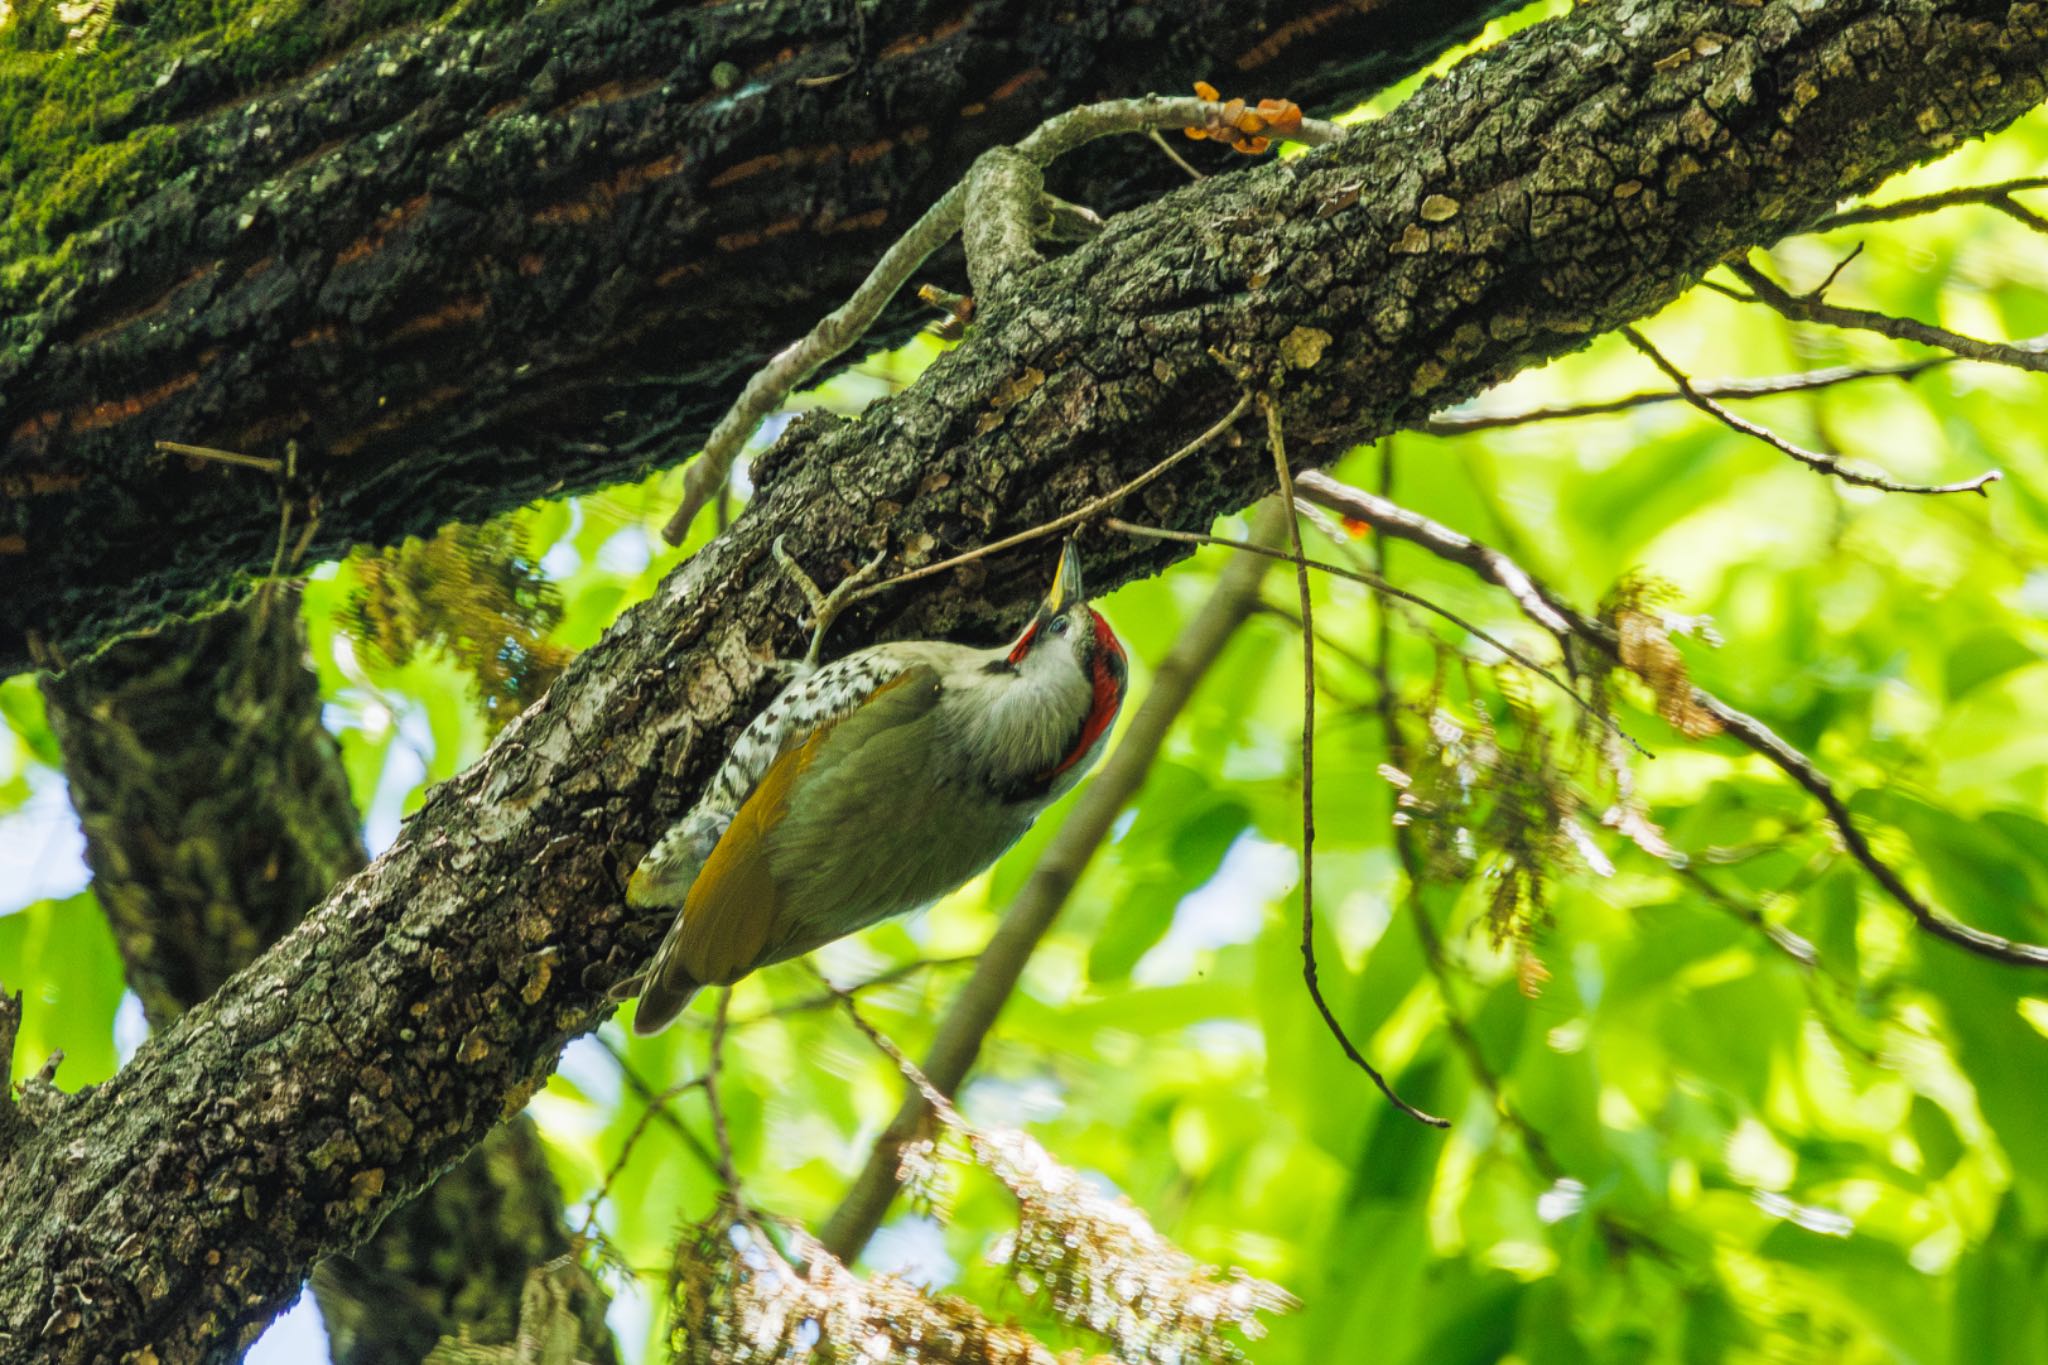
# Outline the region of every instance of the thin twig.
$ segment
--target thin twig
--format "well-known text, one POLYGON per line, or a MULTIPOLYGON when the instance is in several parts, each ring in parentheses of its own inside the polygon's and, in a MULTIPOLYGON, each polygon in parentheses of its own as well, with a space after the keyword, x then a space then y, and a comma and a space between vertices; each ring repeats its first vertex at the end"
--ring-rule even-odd
POLYGON ((1761 441, 1815 470, 1848 484, 1891 492, 1930 495, 1976 492, 1987 497, 1985 486, 2004 477, 2001 470, 1993 469, 1968 480, 1941 485, 1905 484, 1883 476, 1861 473, 1846 466, 1833 454, 1809 450, 1783 438, 1768 428, 1745 419, 1697 391, 1688 376, 1653 346, 1646 337, 1631 325, 1619 329, 1624 338, 1668 377, 1686 402, 1734 430, 1761 441))
POLYGON ((734 1021, 732 1028, 741 1028, 770 1019, 831 1007, 844 998, 881 986, 893 984, 924 970, 971 965, 980 959, 979 952, 942 958, 921 958, 898 964, 871 976, 842 987, 828 981, 825 992, 772 1007, 754 1015, 734 1021))
POLYGON ((733 462, 749 436, 800 385, 859 338, 916 270, 958 231, 966 199, 965 181, 945 193, 881 258, 849 299, 822 319, 807 335, 780 351, 751 378, 707 438, 702 452, 686 471, 681 503, 661 532, 670 545, 680 544, 697 513, 725 486, 733 462))
POLYGON ((1970 927, 1934 909, 1909 889, 1896 871, 1879 857, 1854 822, 1846 804, 1835 791, 1829 778, 1805 755, 1778 736, 1766 724, 1696 687, 1693 701, 1715 716, 1729 733, 1774 764, 1823 805, 1849 853, 1878 882, 1879 886, 1927 932, 1976 954, 2013 965, 2048 969, 2048 946, 2012 940, 1970 927))
MULTIPOLYGON (((1550 669, 1469 620, 1423 596, 1389 583, 1369 572, 1312 558, 1301 558, 1306 567, 1358 582, 1384 595, 1404 600, 1453 624, 1565 693, 1581 709, 1597 717, 1600 713, 1550 669)), ((1286 552, 1238 540, 1201 533, 1185 532, 1133 523, 1114 517, 1105 519, 1104 525, 1110 530, 1137 537, 1234 548, 1291 564, 1297 558, 1286 552)), ((1312 474, 1305 472, 1299 481, 1304 487, 1312 474)))
MULTIPOLYGON (((1946 355, 1895 365, 1862 367, 1842 366, 1771 378, 1693 384, 1697 394, 1712 399, 1750 399, 1813 391, 1871 378, 1896 378, 1909 380, 1929 370, 1954 363, 1959 357, 1946 355)), ((1413 428, 1427 435, 1448 437, 1538 423, 1614 414, 1642 407, 1684 401, 1682 394, 1663 388, 1605 400, 1538 408, 1511 413, 1437 416, 1413 428)))
POLYGON ((707 1172, 718 1174, 717 1159, 697 1135, 667 1107, 667 1101, 697 1085, 701 1077, 680 1083, 670 1092, 658 1092, 633 1066, 623 1050, 601 1032, 594 1032, 589 1035, 613 1060, 626 1084, 642 1101, 656 1110, 656 1114, 691 1154, 699 1160, 707 1172))
POLYGON ((946 1126, 962 1133, 971 1132, 971 1127, 943 1091, 899 1048, 862 1015, 852 994, 833 987, 825 981, 858 1030, 893 1063, 931 1109, 946 1126))
POLYGON ((723 1059, 723 1047, 727 1030, 732 989, 728 986, 720 990, 710 1038, 707 1068, 700 1080, 703 1084, 717 1148, 719 1174, 728 1194, 736 1200, 740 1201, 740 1184, 735 1167, 728 1127, 718 1091, 719 1077, 723 1059))
POLYGON ((1791 293, 1744 259, 1727 262, 1728 268, 1754 292, 1748 297, 1719 285, 1710 286, 1747 302, 1761 302, 1793 320, 1821 323, 1841 328, 1870 331, 1899 340, 1910 341, 1946 350, 1964 358, 2048 373, 2048 351, 2038 344, 1988 342, 1915 320, 1867 310, 1843 307, 1791 293))
POLYGON ((2026 177, 1988 185, 1966 187, 1877 205, 1865 205, 1831 214, 1814 223, 1807 232, 1821 233, 1864 224, 1893 221, 1966 205, 1984 205, 2006 213, 2018 208, 2020 220, 2039 231, 2048 225, 2010 197, 2016 192, 2048 188, 2048 177, 2026 177))
POLYGON ((686 1132, 667 1110, 668 1103, 691 1089, 707 1088, 705 1076, 698 1076, 675 1084, 659 1095, 647 1101, 640 1116, 601 1181, 600 1186, 591 1199, 578 1236, 586 1239, 591 1234, 600 1206, 617 1178, 623 1171, 641 1137, 658 1114, 677 1123, 678 1130, 686 1132))
POLYGON ((1207 447, 1232 428, 1253 403, 1253 396, 1247 391, 1225 416, 1189 442, 1131 480, 1074 510, 1036 526, 939 561, 909 570, 861 589, 847 598, 848 606, 908 582, 928 577, 1034 540, 1052 535, 1091 519, 1207 447))
POLYGON ((156 450, 205 460, 257 469, 275 475, 284 473, 284 461, 276 458, 255 456, 209 447, 168 440, 158 440, 153 444, 156 450))
POLYGON ((1447 1129, 1449 1121, 1422 1111, 1401 1097, 1352 1042, 1320 989, 1314 943, 1314 779, 1313 764, 1316 703, 1315 636, 1308 567, 1295 508, 1294 479, 1287 459, 1280 409, 1270 394, 1262 397, 1270 446, 1286 517, 1302 620, 1303 698, 1301 754, 1302 774, 1302 887, 1301 949, 1304 978, 1309 994, 1327 1027, 1348 1058, 1369 1076, 1389 1102, 1402 1112, 1428 1126, 1447 1129))
POLYGON ((1207 178, 1206 174, 1187 161, 1156 129, 1146 134, 1170 160, 1193 180, 1200 181, 1207 178))

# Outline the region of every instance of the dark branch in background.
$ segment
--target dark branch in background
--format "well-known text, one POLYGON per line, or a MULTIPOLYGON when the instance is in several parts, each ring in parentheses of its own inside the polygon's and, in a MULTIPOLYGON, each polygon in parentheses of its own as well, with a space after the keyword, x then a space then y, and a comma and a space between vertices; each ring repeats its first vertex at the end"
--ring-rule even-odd
MULTIPOLYGON (((1254 609, 1266 561, 1242 554, 1224 567, 1209 598, 1156 669, 1148 692, 1133 714, 1116 749, 1084 787, 1069 814, 1051 840, 935 1032, 921 1071, 946 1096, 957 1093, 987 1034, 1020 978, 1032 952, 1055 920, 1092 857, 1125 806, 1137 796, 1171 725, 1232 636, 1254 609)), ((852 1264, 880 1224, 901 1183, 898 1172, 900 1149, 919 1134, 929 1111, 922 1096, 911 1092, 875 1144, 853 1186, 819 1232, 819 1242, 842 1263, 852 1264)), ((1254 536, 1270 539, 1278 536, 1279 507, 1269 504, 1255 516, 1254 536)))
MULTIPOLYGON (((251 605, 117 644, 43 686, 74 804, 83 823, 94 891, 114 931, 130 981, 155 1029, 163 1030, 268 947, 365 860, 338 746, 325 729, 293 590, 251 605)), ((311 1277, 337 1365, 418 1361, 442 1338, 462 1333, 480 1343, 513 1341, 527 1274, 569 1250, 560 1196, 531 1121, 521 1116, 498 1128, 419 1199, 395 1213, 364 1246, 323 1260, 311 1277)), ((599 1297, 578 1350, 589 1361, 614 1359, 599 1297)))
POLYGON ((1761 441, 1822 474, 1832 476, 1848 484, 1890 492, 1933 495, 1969 492, 1984 494, 1985 486, 2002 478, 2002 471, 1993 469, 1968 480, 1942 485, 1905 484, 1882 476, 1863 473, 1845 466, 1836 455, 1805 449, 1757 423, 1750 422, 1699 392, 1686 374, 1656 349, 1640 331, 1630 325, 1619 329, 1626 340, 1672 380, 1683 400, 1734 430, 1761 441))
MULTIPOLYGON (((1814 391, 1871 378, 1896 378, 1908 381, 1929 370, 1955 363, 1957 356, 1945 355, 1897 365, 1861 367, 1841 366, 1773 378, 1694 383, 1696 393, 1710 399, 1748 399, 1814 391)), ((1446 437, 1547 422, 1613 414, 1637 408, 1685 401, 1678 392, 1658 389, 1606 400, 1550 406, 1518 412, 1435 416, 1413 428, 1427 435, 1446 437)))
POLYGON ((297 593, 289 593, 263 621, 249 611, 230 611, 119 645, 43 684, 51 725, 60 743, 71 799, 83 828, 94 890, 121 950, 127 977, 154 1029, 162 1030, 278 939, 339 882, 366 862, 338 746, 322 726, 317 680, 304 663, 305 641, 295 613, 297 593))
POLYGON ((1295 506, 1295 488, 1287 456, 1282 421, 1277 405, 1269 398, 1263 403, 1268 433, 1292 555, 1301 621, 1303 702, 1301 752, 1302 811, 1301 824, 1301 949, 1304 985, 1330 1033, 1353 1064, 1365 1072, 1385 1097, 1401 1112, 1428 1126, 1448 1128, 1448 1120, 1423 1112, 1402 1098, 1356 1047, 1324 997, 1319 983, 1314 941, 1315 924, 1313 867, 1314 823, 1314 751, 1316 696, 1315 635, 1309 576, 1295 506))
POLYGON ((1823 233, 1858 225, 1899 220, 1940 211, 1952 207, 1975 205, 1990 207, 2015 219, 2032 230, 2048 232, 2048 220, 2013 199, 2016 192, 2048 188, 2048 177, 2026 177, 1988 185, 1967 187, 1875 205, 1868 205, 1831 214, 1813 224, 1809 231, 1823 233))
POLYGON ((1727 261, 1727 268, 1751 288, 1750 301, 1759 301, 1792 320, 1818 323, 1840 328, 1871 331, 1894 339, 1940 348, 1963 358, 2048 373, 2048 348, 2037 343, 2017 344, 1985 341, 1912 319, 1825 303, 1818 292, 1794 295, 1744 259, 1727 261))
MULTIPOLYGON (((1775 765, 1822 804, 1851 856, 1926 932, 1981 956, 2019 966, 2048 968, 2048 947, 2011 940, 1966 926, 1924 903, 1871 847, 1828 778, 1809 758, 1775 734, 1764 723, 1695 686, 1692 700, 1717 720, 1726 732, 1775 765)), ((1564 612, 1570 621, 1573 636, 1619 664, 1620 650, 1615 632, 1608 625, 1577 612, 1519 568, 1503 569, 1507 557, 1419 514, 1402 508, 1398 516, 1385 516, 1386 500, 1350 487, 1326 475, 1304 474, 1296 481, 1304 497, 1341 515, 1368 523, 1387 534, 1412 542, 1507 589, 1526 613, 1528 593, 1547 610, 1564 612)))

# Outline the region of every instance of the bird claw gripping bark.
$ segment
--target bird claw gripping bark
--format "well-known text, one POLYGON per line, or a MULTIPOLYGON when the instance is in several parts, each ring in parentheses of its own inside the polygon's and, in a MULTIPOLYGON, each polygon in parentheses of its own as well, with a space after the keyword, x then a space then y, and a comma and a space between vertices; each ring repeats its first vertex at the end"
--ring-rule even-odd
POLYGON ((861 590, 872 580, 888 557, 886 546, 865 564, 844 578, 829 593, 822 591, 786 550, 785 537, 778 535, 772 543, 771 552, 779 567, 804 596, 810 608, 813 625, 812 637, 806 653, 794 670, 796 676, 803 676, 816 669, 826 633, 837 616, 859 596, 861 590))

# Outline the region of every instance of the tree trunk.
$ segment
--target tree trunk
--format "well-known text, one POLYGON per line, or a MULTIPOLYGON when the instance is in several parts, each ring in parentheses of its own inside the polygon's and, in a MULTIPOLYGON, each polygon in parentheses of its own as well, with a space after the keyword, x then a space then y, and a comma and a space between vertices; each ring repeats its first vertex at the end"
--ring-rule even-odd
MULTIPOLYGON (((337 744, 322 726, 315 675, 308 669, 295 591, 118 644, 44 684, 50 718, 62 745, 72 798, 85 830, 94 889, 114 928, 130 981, 159 1031, 209 996, 366 862, 337 744)), ((559 1194, 532 1123, 522 1115, 497 1128, 417 1200, 396 1210, 364 1245, 320 1261, 312 1278, 337 1365, 420 1361, 439 1339, 465 1329, 479 1342, 513 1341, 527 1272, 569 1251, 559 1194)), ((601 1312, 580 1354, 593 1362, 614 1358, 601 1312)))
MULTIPOLYGON (((385 34, 330 60, 324 6, 298 11, 211 61, 166 42, 120 53, 130 86, 108 112, 94 99, 88 151, 43 135, 78 166, 12 213, 44 233, 0 232, 0 637, 0 672, 77 658, 114 636, 215 605, 274 556, 280 492, 319 515, 315 555, 483 518, 542 495, 643 475, 692 451, 750 369, 851 291, 875 257, 986 149, 1081 101, 1216 80, 1238 92, 1341 106, 1414 69, 1510 0, 1390 0, 1309 10, 1278 0, 1182 0, 1169 9, 1085 0, 1051 9, 1022 0, 797 2, 681 8, 652 0, 586 0, 517 10, 483 4, 385 34), (151 453, 160 438, 277 457, 296 439, 301 465, 290 485, 250 470, 151 453), (122 176, 93 182, 97 156, 117 157, 122 176)), ((1079 160, 1064 188, 1083 201, 1118 209, 1184 179, 1155 149, 1132 140, 1079 160)))
MULTIPOLYGON (((277 1308, 316 1257, 353 1241, 530 1095, 568 1040, 607 1014, 607 989, 640 965, 660 925, 629 920, 620 887, 650 839, 689 802, 774 681, 766 659, 796 646, 798 605, 767 553, 778 532, 826 582, 886 541, 901 566, 1022 530, 1135 476, 1234 404, 1243 374, 1276 391, 1295 461, 1312 465, 1665 303, 1726 254, 1775 239, 1900 168, 2012 120, 2043 97, 2048 7, 1935 0, 1778 0, 1753 7, 1677 0, 1584 6, 1469 59, 1384 120, 1306 156, 1208 180, 1122 218, 1086 248, 1036 267, 916 386, 852 423, 817 417, 795 425, 763 462, 750 511, 613 627, 469 770, 435 790, 392 847, 254 965, 158 1037, 107 1085, 34 1112, 39 1127, 0 1158, 0 1328, 7 1360, 210 1359, 277 1308)), ((839 649, 887 634, 988 636, 1022 616, 1053 557, 1045 542, 879 596, 836 629, 839 649)), ((1272 468, 1255 418, 1238 437, 1174 467, 1119 510, 1189 528, 1270 491, 1272 468)), ((1167 563, 1166 548, 1097 538, 1087 545, 1088 581, 1106 588, 1167 563)))

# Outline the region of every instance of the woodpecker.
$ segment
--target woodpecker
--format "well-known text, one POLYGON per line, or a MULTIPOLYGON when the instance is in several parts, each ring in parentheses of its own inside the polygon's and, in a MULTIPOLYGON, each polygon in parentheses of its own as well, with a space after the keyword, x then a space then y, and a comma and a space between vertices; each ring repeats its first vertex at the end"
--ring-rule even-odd
POLYGON ((775 556, 811 601, 815 625, 811 649, 793 681, 748 725, 697 807, 662 836, 629 879, 629 905, 678 911, 639 986, 634 1032, 645 1035, 664 1029, 702 986, 728 984, 760 967, 798 956, 879 921, 929 905, 984 870, 1016 842, 1046 807, 1078 783, 1099 756, 1124 698, 1127 656, 1109 625, 1086 601, 1077 550, 1067 542, 1047 596, 1014 641, 988 650, 938 641, 884 642, 816 667, 823 632, 858 576, 822 595, 776 544, 775 556))

